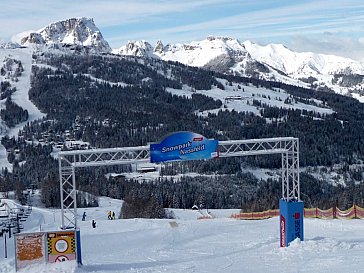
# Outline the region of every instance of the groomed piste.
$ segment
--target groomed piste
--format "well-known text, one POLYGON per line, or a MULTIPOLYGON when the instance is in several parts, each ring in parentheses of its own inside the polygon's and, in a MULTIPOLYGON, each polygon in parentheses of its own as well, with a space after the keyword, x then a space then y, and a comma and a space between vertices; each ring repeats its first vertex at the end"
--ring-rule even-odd
MULTIPOLYGON (((326 220, 305 218, 305 241, 293 241, 288 248, 279 248, 279 222, 278 217, 257 221, 232 219, 231 214, 237 214, 239 210, 208 210, 214 218, 207 220, 198 220, 202 215, 207 215, 207 211, 173 210, 177 219, 125 219, 107 220, 107 212, 111 210, 118 214, 123 201, 100 197, 100 207, 95 208, 79 209, 80 225, 82 244, 83 266, 78 268, 72 261, 54 264, 40 264, 29 267, 19 272, 34 273, 66 273, 91 272, 95 273, 150 272, 184 273, 189 272, 227 272, 231 273, 254 272, 360 272, 364 266, 364 244, 363 240, 364 226, 362 219, 345 220, 341 219, 332 219, 326 220), (86 221, 81 221, 82 215, 86 211, 86 221), (91 221, 96 221, 96 228, 92 228, 91 221)), ((33 232, 41 230, 56 230, 60 224, 60 213, 58 209, 48 209, 36 206, 36 201, 31 214, 24 223, 24 232, 33 232)), ((4 238, 0 238, 0 273, 15 272, 13 237, 7 241, 9 258, 4 259, 4 238)), ((11 206, 15 206, 13 200, 7 200, 11 206)))

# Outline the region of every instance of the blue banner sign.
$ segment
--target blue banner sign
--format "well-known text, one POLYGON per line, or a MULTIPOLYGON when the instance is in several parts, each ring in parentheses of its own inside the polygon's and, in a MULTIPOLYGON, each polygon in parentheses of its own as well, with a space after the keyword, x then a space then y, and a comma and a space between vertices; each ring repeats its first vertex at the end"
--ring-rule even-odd
POLYGON ((165 138, 161 143, 155 144, 150 144, 150 159, 152 163, 156 163, 168 161, 185 160, 190 160, 209 159, 218 157, 217 146, 218 148, 218 140, 210 140, 199 134, 191 132, 177 132, 165 138))
POLYGON ((304 205, 302 201, 288 201, 280 199, 279 205, 280 209, 280 246, 285 247, 289 246, 290 242, 298 238, 302 241, 304 240, 303 227, 304 205))

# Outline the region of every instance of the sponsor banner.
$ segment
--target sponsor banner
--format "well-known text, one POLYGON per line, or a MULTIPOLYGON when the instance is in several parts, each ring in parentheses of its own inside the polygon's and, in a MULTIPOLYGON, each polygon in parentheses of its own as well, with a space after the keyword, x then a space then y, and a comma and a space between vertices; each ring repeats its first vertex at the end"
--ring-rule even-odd
POLYGON ((76 231, 59 231, 55 232, 48 232, 47 236, 48 252, 48 262, 52 263, 57 262, 72 260, 76 260, 76 231))
POLYGON ((290 242, 299 237, 302 242, 304 238, 303 233, 303 224, 304 206, 302 201, 286 201, 281 199, 279 204, 280 208, 280 229, 281 239, 280 246, 284 247, 289 246, 290 242))
POLYGON ((190 160, 209 159, 218 157, 218 140, 210 140, 199 134, 191 132, 178 132, 167 137, 160 143, 150 145, 150 158, 152 163, 156 163, 169 161, 184 160, 190 160))
POLYGON ((16 234, 15 239, 16 264, 16 270, 24 268, 32 264, 39 263, 46 263, 45 241, 45 237, 46 237, 44 232, 38 232, 36 233, 32 233, 16 234))

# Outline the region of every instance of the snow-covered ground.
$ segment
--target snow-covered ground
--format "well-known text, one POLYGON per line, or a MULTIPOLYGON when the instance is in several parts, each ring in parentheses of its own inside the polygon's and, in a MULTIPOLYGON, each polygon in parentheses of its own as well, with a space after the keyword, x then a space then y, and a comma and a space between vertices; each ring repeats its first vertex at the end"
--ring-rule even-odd
MULTIPOLYGON (((123 201, 100 197, 100 207, 96 208, 79 209, 79 219, 85 210, 87 217, 85 222, 79 221, 81 233, 83 266, 77 268, 73 262, 35 265, 24 269, 19 272, 34 273, 72 273, 161 272, 182 273, 227 272, 232 273, 245 272, 361 272, 364 267, 364 242, 363 238, 364 226, 362 220, 330 220, 304 219, 305 241, 295 241, 287 248, 279 248, 279 225, 278 218, 256 221, 235 220, 228 217, 239 210, 214 210, 210 211, 216 218, 208 220, 197 220, 201 215, 199 211, 185 210, 174 210, 177 219, 149 219, 107 220, 107 211, 111 210, 118 214, 123 201), (93 218, 98 224, 94 230, 90 224, 93 218)), ((55 230, 60 224, 60 215, 59 210, 34 207, 31 215, 24 224, 25 232, 44 230, 55 230)), ((0 237, 0 272, 14 272, 14 243, 12 239, 8 240, 8 258, 4 259, 4 239, 0 237)))
POLYGON ((322 102, 318 100, 311 100, 317 105, 305 104, 301 102, 296 102, 293 98, 291 103, 285 103, 285 100, 290 98, 290 96, 286 91, 277 89, 278 90, 272 90, 260 87, 258 88, 254 86, 250 85, 247 86, 235 83, 231 83, 231 86, 226 80, 218 79, 224 86, 224 90, 214 87, 209 90, 195 90, 188 86, 184 85, 182 89, 166 88, 166 91, 178 96, 185 96, 189 98, 195 93, 199 93, 205 95, 214 99, 222 101, 224 105, 219 109, 209 110, 198 113, 201 115, 208 115, 208 113, 216 113, 221 110, 234 110, 240 112, 251 112, 257 115, 261 115, 259 110, 264 108, 262 107, 253 106, 253 100, 255 100, 272 107, 276 107, 286 109, 294 109, 312 111, 326 116, 335 112, 331 109, 324 107, 322 102))

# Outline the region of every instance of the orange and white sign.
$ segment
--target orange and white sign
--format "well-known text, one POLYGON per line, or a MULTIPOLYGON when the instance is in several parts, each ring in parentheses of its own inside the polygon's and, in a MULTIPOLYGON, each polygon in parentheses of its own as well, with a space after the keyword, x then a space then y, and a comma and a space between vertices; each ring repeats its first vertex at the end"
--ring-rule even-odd
POLYGON ((18 270, 35 263, 46 263, 45 242, 45 232, 38 232, 36 233, 31 233, 17 234, 15 237, 16 264, 16 270, 18 270))

